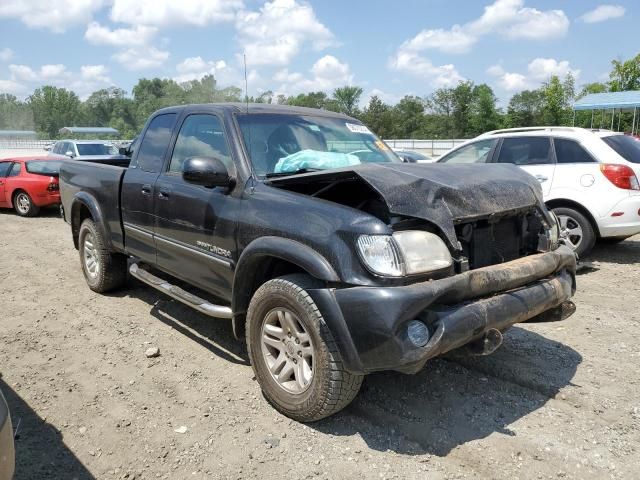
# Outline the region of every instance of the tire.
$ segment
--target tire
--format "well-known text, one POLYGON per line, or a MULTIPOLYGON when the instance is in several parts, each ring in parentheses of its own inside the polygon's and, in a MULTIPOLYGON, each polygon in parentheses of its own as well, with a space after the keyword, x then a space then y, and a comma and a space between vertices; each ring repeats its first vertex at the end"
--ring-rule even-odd
POLYGON ((19 216, 26 217, 32 217, 36 216, 40 212, 40 208, 34 204, 30 196, 26 192, 22 191, 18 191, 14 194, 13 201, 14 209, 19 216))
POLYGON ((594 229, 591 223, 583 214, 576 210, 564 207, 559 207, 551 210, 557 215, 560 222, 561 237, 565 239, 567 245, 574 250, 579 257, 582 257, 590 252, 595 244, 596 236, 594 229), (567 233, 568 237, 564 238, 567 233))
POLYGON ((98 293, 104 293, 120 287, 126 282, 127 272, 127 256, 111 252, 107 249, 104 237, 91 219, 85 219, 80 227, 79 236, 79 251, 81 267, 87 283, 90 289, 98 293))
POLYGON ((332 415, 347 406, 359 392, 364 376, 349 373, 344 369, 339 351, 320 311, 305 289, 312 279, 306 275, 291 275, 267 281, 256 291, 250 303, 247 315, 247 349, 254 373, 268 402, 280 412, 288 417, 301 422, 313 422, 332 415), (289 326, 296 332, 290 337, 286 335, 289 326), (266 333, 269 339, 269 345, 263 341, 266 333), (276 373, 271 374, 270 363, 276 373), (277 380, 275 374, 282 377, 281 381, 277 380))

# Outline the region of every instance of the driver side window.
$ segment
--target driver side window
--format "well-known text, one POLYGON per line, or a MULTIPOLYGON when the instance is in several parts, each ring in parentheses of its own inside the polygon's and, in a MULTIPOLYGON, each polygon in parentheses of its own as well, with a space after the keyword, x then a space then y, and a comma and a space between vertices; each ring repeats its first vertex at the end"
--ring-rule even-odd
POLYGON ((192 157, 213 157, 222 161, 229 172, 233 172, 233 167, 222 126, 219 120, 216 116, 204 114, 195 114, 187 117, 183 123, 176 141, 169 167, 170 172, 178 173, 182 171, 182 167, 185 160, 192 157))

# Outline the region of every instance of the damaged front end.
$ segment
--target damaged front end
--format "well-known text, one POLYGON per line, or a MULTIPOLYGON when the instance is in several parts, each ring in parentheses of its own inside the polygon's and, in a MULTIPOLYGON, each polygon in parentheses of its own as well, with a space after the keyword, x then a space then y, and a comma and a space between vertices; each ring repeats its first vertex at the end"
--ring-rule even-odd
POLYGON ((538 182, 520 169, 509 165, 412 165, 384 164, 286 177, 272 182, 273 186, 356 208, 382 220, 392 233, 385 235, 361 235, 357 241, 361 259, 373 276, 380 279, 379 284, 333 286, 309 291, 335 335, 347 369, 360 373, 392 369, 412 374, 421 369, 429 359, 464 346, 472 354, 484 355, 492 352, 502 344, 502 333, 516 323, 563 320, 576 310, 570 300, 575 291, 576 256, 569 248, 558 245, 558 228, 556 220, 544 206, 538 182), (374 252, 381 251, 380 258, 388 259, 393 268, 384 270, 363 256, 360 242, 364 237, 374 252), (402 235, 415 237, 410 250, 403 245, 402 235), (417 257, 420 268, 411 270, 407 264, 417 257), (387 251, 371 247, 373 240, 378 239, 387 251), (402 282, 388 283, 389 277, 396 277, 402 282))

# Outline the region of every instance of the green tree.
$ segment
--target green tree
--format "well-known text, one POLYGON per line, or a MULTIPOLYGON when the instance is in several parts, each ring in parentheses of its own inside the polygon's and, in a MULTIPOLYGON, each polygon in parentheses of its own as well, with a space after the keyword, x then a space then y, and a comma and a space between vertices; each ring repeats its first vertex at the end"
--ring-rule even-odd
POLYGON ((611 62, 613 67, 610 76, 609 87, 611 92, 633 90, 640 90, 640 53, 633 58, 626 61, 614 60, 611 62))
POLYGON ((358 106, 363 90, 361 87, 353 86, 344 86, 334 90, 333 95, 333 99, 335 102, 339 111, 347 115, 354 116, 358 116, 358 106))
POLYGON ((543 119, 545 124, 554 126, 561 125, 568 125, 570 116, 570 106, 571 92, 568 92, 566 86, 560 81, 559 77, 554 75, 542 86, 543 96, 543 119))
POLYGON ((423 134, 427 137, 444 138, 450 138, 454 137, 453 126, 454 96, 454 92, 452 88, 441 88, 434 91, 432 95, 425 102, 428 114, 424 120, 423 134))
POLYGON ((454 136, 457 138, 466 138, 471 135, 471 111, 474 98, 474 87, 473 83, 469 81, 465 81, 458 84, 453 90, 453 112, 452 112, 454 136))
POLYGON ((382 138, 390 138, 393 132, 394 124, 393 114, 391 108, 386 104, 377 96, 372 96, 364 110, 360 118, 372 131, 382 138))
POLYGON ((29 104, 19 100, 14 95, 6 94, 0 94, 0 129, 15 130, 32 130, 34 127, 33 113, 29 104))
POLYGON ((405 96, 393 108, 393 112, 394 128, 392 136, 395 138, 404 139, 419 137, 423 125, 425 106, 423 101, 420 97, 414 96, 405 96))
POLYGON ((328 101, 328 97, 326 93, 321 91, 316 92, 302 93, 294 97, 289 97, 286 102, 289 105, 321 109, 325 107, 328 101))
POLYGON ((80 101, 77 95, 73 92, 65 89, 52 86, 44 86, 35 90, 33 94, 27 100, 33 112, 34 119, 34 123, 38 131, 45 134, 50 138, 57 138, 59 129, 65 126, 73 126, 77 121, 80 115, 80 101))
POLYGON ((471 108, 471 130, 473 136, 489 131, 494 130, 499 128, 501 124, 501 116, 496 106, 497 99, 492 89, 486 84, 477 85, 473 90, 473 102, 471 108))
POLYGON ((543 124, 543 110, 544 96, 542 90, 525 90, 512 96, 507 108, 506 122, 507 126, 511 128, 536 126, 543 124))
POLYGON ((578 98, 584 97, 589 94, 602 93, 607 92, 608 88, 606 84, 599 82, 589 83, 584 85, 581 90, 577 97, 578 98))

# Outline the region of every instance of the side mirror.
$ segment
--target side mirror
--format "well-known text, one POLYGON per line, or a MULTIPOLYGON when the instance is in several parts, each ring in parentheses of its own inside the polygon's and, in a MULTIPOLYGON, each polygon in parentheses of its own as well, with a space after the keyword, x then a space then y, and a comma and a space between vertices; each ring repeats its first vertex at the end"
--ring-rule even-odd
POLYGON ((130 156, 130 152, 128 147, 120 147, 118 150, 119 154, 125 156, 130 156))
POLYGON ((74 158, 74 155, 72 151, 68 151, 64 154, 67 156, 71 158, 74 158))
POLYGON ((190 183, 207 187, 231 187, 234 181, 230 176, 224 163, 217 158, 211 157, 193 157, 185 159, 182 169, 182 175, 184 180, 190 183))
POLYGON ((51 151, 52 149, 52 145, 46 145, 44 148, 45 151, 51 151))

